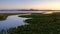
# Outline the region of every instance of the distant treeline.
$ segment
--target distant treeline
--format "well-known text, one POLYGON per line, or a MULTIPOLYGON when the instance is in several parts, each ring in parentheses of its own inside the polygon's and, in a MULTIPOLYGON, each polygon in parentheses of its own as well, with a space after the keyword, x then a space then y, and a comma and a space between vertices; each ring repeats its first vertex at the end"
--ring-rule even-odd
POLYGON ((60 10, 36 10, 30 9, 32 10, 27 10, 23 9, 25 10, 0 10, 1 11, 60 11, 60 10))

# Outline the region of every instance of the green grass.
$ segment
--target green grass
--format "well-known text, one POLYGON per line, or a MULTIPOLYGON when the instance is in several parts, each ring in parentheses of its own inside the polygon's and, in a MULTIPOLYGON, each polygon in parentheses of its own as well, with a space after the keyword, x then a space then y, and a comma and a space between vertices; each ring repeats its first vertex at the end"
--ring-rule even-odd
MULTIPOLYGON (((33 19, 28 19, 24 21, 27 23, 29 23, 29 25, 19 26, 16 28, 12 28, 8 30, 9 34, 60 34, 60 14, 51 14, 47 15, 43 14, 33 14, 29 16, 28 15, 26 16, 22 16, 25 17, 29 17, 30 18, 31 17, 33 19)), ((19 17, 20 17, 20 16, 19 15, 19 17)))

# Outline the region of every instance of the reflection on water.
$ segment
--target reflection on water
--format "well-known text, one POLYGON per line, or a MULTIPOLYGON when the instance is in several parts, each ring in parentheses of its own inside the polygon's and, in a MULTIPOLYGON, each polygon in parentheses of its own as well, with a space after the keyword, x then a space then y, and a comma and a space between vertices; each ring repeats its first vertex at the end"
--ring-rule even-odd
POLYGON ((24 20, 28 18, 17 17, 19 16, 17 15, 13 15, 7 16, 9 15, 0 15, 0 30, 3 29, 7 29, 15 27, 26 24, 25 22, 24 24, 24 20))

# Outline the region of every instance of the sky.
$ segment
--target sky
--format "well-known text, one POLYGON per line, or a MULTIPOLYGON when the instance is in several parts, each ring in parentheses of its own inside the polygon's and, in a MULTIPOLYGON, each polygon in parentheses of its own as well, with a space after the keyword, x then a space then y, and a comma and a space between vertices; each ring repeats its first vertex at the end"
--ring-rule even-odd
POLYGON ((48 9, 48 10, 52 9, 50 10, 60 10, 60 0, 0 0, 0 9, 39 9, 43 10, 44 8, 44 10, 48 9))

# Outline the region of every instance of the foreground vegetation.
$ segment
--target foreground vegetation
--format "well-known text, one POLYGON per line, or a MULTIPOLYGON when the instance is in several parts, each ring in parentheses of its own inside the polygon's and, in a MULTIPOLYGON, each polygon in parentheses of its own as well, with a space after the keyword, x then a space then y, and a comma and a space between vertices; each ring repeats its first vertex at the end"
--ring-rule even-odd
POLYGON ((0 15, 0 21, 6 20, 8 16, 9 15, 1 14, 0 15))
MULTIPOLYGON (((29 15, 25 16, 21 16, 22 17, 28 17, 33 19, 28 19, 24 21, 27 23, 29 23, 29 25, 18 26, 17 28, 12 28, 8 30, 8 33, 11 34, 60 34, 60 14, 47 14, 49 15, 41 14, 30 14, 32 15, 27 16, 29 15)), ((20 16, 19 16, 19 17, 20 17, 20 16)))

